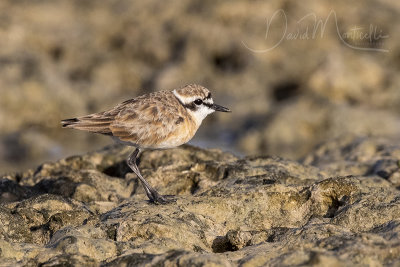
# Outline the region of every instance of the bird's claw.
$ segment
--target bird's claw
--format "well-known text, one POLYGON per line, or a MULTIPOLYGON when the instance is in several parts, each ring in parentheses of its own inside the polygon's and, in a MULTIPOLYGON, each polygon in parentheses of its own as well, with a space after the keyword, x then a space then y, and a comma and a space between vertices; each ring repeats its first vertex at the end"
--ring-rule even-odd
POLYGON ((149 195, 150 202, 154 203, 155 204, 162 204, 162 205, 171 203, 175 203, 176 201, 176 200, 175 196, 171 195, 165 195, 163 196, 157 193, 153 193, 151 197, 149 195))

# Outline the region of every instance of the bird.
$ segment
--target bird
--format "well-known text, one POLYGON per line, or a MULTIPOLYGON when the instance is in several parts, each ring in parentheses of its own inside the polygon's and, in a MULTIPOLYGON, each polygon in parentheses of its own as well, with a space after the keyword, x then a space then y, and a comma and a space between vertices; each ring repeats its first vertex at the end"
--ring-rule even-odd
POLYGON ((164 149, 173 148, 186 143, 192 139, 204 119, 210 114, 216 111, 223 112, 231 112, 230 109, 214 103, 211 93, 208 89, 200 85, 194 84, 190 84, 170 91, 158 91, 133 98, 123 102, 106 111, 91 114, 75 118, 62 120, 61 123, 63 128, 71 128, 111 136, 116 142, 131 146, 135 148, 126 161, 128 165, 141 181, 149 201, 156 204, 166 204, 174 201, 174 200, 160 194, 144 179, 137 165, 137 160, 140 153, 144 150, 164 149))

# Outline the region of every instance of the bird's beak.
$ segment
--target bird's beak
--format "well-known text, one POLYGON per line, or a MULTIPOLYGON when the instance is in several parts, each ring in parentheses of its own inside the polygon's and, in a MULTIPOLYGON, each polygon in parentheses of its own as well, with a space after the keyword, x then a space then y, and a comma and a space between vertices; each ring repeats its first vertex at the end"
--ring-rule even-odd
POLYGON ((215 111, 226 112, 230 112, 232 111, 228 108, 215 104, 213 104, 211 108, 215 110, 215 111))

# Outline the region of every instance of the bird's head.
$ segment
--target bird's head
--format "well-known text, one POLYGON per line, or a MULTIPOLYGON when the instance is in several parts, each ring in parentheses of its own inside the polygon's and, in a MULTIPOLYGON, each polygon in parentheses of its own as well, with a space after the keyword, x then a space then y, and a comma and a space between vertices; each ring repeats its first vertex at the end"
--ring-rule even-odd
POLYGON ((215 104, 214 103, 212 98, 211 93, 208 89, 202 86, 194 84, 190 84, 180 88, 173 91, 174 94, 181 103, 194 118, 199 125, 200 125, 202 121, 207 115, 212 113, 216 111, 225 112, 232 112, 228 108, 215 104))

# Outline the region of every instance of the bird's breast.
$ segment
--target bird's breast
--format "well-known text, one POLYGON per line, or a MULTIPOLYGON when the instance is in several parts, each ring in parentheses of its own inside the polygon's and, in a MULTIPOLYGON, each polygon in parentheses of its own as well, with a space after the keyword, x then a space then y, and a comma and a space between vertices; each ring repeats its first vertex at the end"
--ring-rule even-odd
POLYGON ((176 128, 165 136, 164 140, 160 140, 161 142, 157 145, 159 149, 160 148, 170 148, 174 147, 179 146, 186 143, 192 139, 196 132, 198 128, 198 126, 195 122, 192 117, 186 117, 178 123, 176 128))

